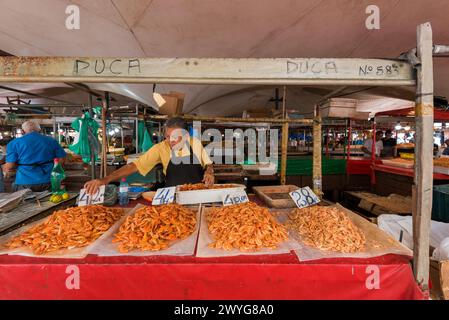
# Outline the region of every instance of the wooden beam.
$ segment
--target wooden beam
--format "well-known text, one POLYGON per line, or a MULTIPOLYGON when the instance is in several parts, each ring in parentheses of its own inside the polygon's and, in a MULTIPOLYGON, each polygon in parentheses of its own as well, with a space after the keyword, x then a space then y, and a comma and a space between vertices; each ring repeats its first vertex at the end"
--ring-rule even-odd
POLYGON ((321 116, 319 106, 315 106, 315 115, 313 123, 313 190, 317 196, 322 197, 322 131, 321 116))
POLYGON ((417 83, 415 113, 416 128, 415 145, 414 200, 413 210, 414 271, 416 281, 421 285, 424 290, 428 290, 429 268, 429 239, 432 203, 433 175, 433 118, 434 114, 433 105, 433 90, 432 31, 430 23, 425 23, 418 26, 417 33, 417 55, 420 63, 417 67, 417 83))
POLYGON ((17 82, 114 83, 175 83, 198 84, 219 84, 304 85, 381 85, 388 86, 415 85, 415 78, 412 66, 408 62, 394 60, 380 59, 332 58, 259 58, 239 59, 217 58, 146 58, 130 57, 126 58, 102 57, 0 57, 0 82, 17 82))
MULTIPOLYGON (((247 118, 225 117, 199 116, 187 115, 183 115, 182 118, 186 120, 194 121, 217 122, 224 122, 222 123, 230 122, 253 123, 278 123, 280 124, 285 123, 312 124, 314 119, 287 119, 265 118, 247 118)), ((148 115, 147 119, 155 120, 159 120, 163 121, 168 119, 171 117, 164 115, 148 115)))

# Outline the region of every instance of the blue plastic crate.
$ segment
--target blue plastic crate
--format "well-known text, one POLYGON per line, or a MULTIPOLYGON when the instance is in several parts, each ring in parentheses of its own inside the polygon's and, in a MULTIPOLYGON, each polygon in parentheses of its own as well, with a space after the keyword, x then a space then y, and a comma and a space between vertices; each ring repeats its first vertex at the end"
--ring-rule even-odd
POLYGON ((432 216, 432 220, 449 223, 449 185, 437 185, 439 186, 434 186, 433 191, 433 197, 432 216))

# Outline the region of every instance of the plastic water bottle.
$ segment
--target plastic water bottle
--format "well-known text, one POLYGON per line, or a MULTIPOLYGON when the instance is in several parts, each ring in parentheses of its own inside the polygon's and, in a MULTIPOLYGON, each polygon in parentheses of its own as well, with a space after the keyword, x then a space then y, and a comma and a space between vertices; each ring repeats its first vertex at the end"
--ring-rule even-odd
POLYGON ((54 165, 51 174, 51 190, 53 194, 61 194, 65 192, 61 188, 61 184, 62 180, 64 180, 66 176, 64 170, 59 162, 59 158, 55 158, 54 161, 54 165))
POLYGON ((129 203, 129 193, 128 195, 129 190, 129 186, 125 178, 123 178, 120 184, 119 189, 119 205, 122 206, 127 206, 129 203))

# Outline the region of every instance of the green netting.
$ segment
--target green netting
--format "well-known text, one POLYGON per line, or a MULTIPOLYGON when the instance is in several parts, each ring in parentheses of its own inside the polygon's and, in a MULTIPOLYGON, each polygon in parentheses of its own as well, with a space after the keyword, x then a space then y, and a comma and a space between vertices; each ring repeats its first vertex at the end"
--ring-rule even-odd
MULTIPOLYGON (((313 167, 311 157, 289 157, 287 160, 287 169, 286 176, 297 175, 312 175, 312 171, 313 167)), ((346 174, 346 159, 332 159, 322 158, 322 175, 341 174, 346 174)), ((280 166, 278 166, 278 172, 280 172, 280 166)))

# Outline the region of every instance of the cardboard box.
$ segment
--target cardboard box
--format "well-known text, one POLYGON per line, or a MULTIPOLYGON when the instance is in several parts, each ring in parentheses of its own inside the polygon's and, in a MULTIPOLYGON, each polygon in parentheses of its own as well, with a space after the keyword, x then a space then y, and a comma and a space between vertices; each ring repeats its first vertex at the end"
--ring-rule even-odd
POLYGON ((432 287, 430 291, 432 299, 449 300, 449 260, 443 261, 437 261, 430 258, 430 278, 432 283, 432 287))
POLYGON ((185 94, 171 91, 170 93, 166 94, 161 94, 164 99, 166 102, 164 105, 159 108, 159 113, 171 116, 181 115, 182 113, 183 106, 185 97, 185 94))

